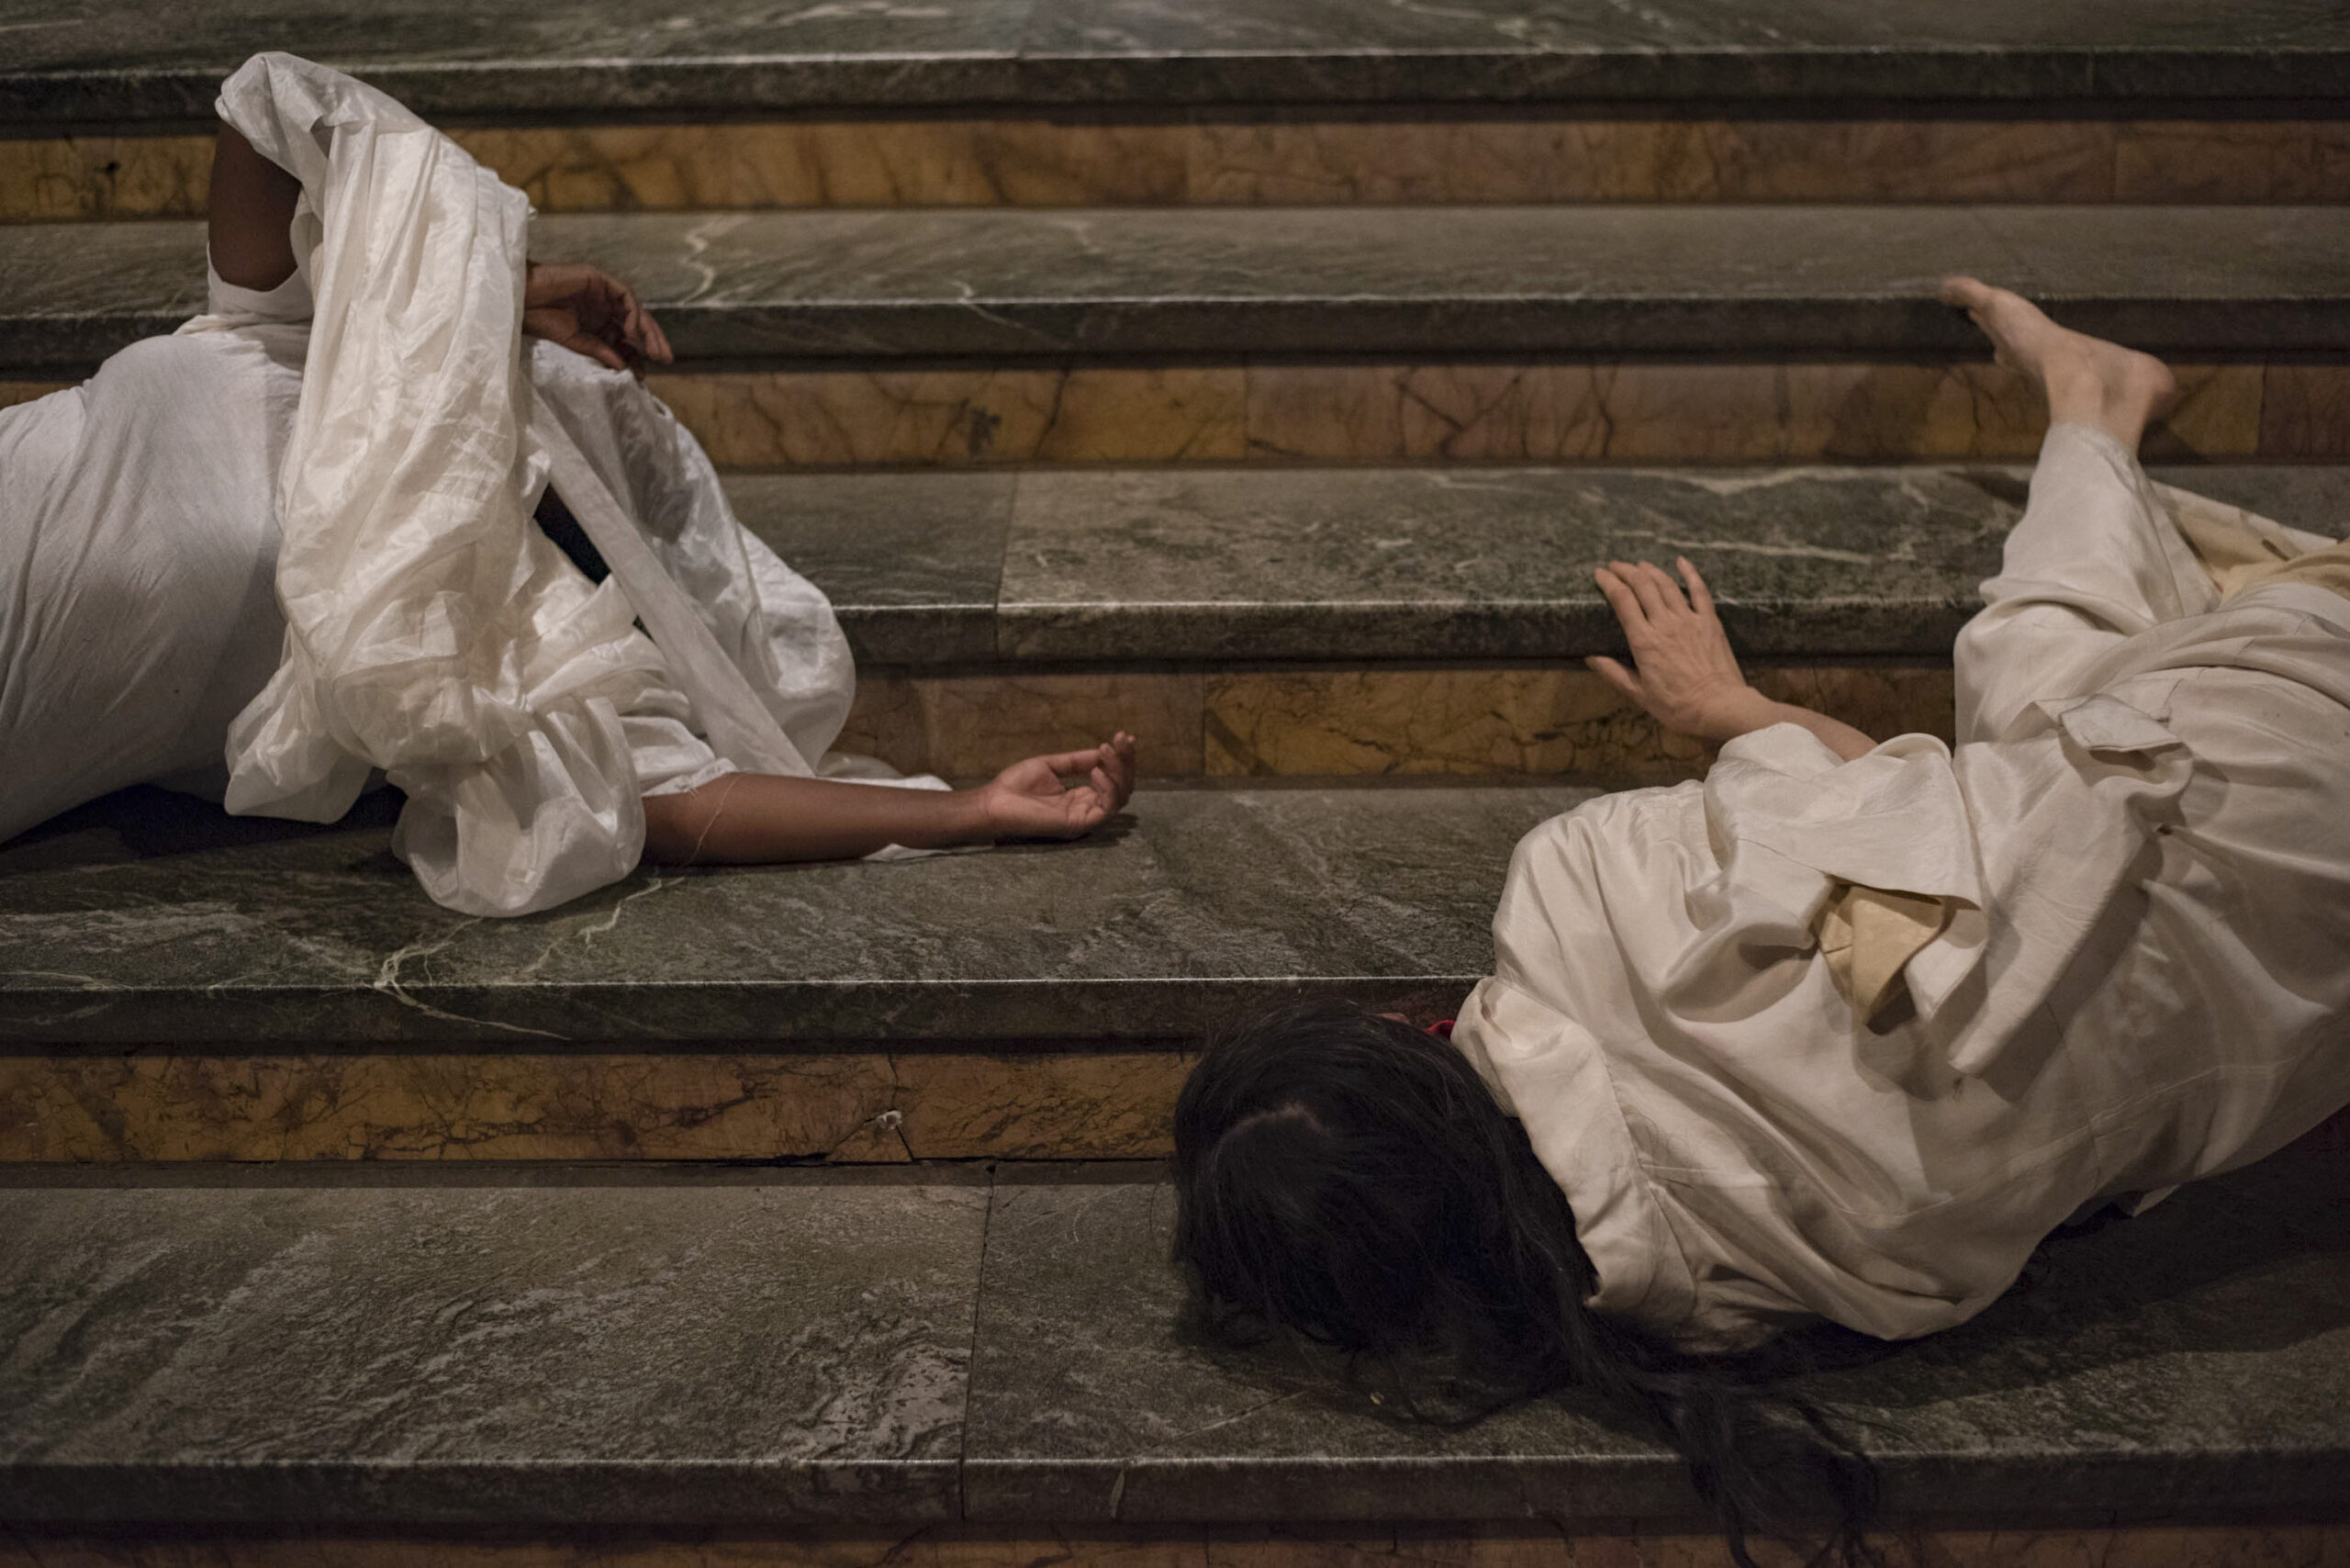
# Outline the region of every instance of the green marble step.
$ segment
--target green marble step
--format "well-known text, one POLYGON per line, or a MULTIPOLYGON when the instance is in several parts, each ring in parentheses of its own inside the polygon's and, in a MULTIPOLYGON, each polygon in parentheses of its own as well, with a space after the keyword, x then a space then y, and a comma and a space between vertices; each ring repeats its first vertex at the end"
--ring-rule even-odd
POLYGON ((1825 0, 1762 14, 1731 0, 1678 0, 1630 9, 1531 0, 1380 7, 1302 0, 982 0, 946 6, 705 4, 678 16, 597 0, 523 6, 408 0, 360 12, 240 0, 174 10, 162 26, 152 9, 107 7, 87 0, 6 0, 0 19, 12 42, 0 80, 0 119, 19 122, 205 118, 219 77, 256 49, 285 49, 361 72, 427 115, 526 118, 634 111, 738 114, 747 110, 946 106, 1200 105, 1656 100, 2283 100, 2339 97, 2350 59, 2350 25, 2335 9, 2288 0, 2157 9, 2110 3, 2050 6, 2009 0, 1958 8, 1911 0, 1825 0))
MULTIPOLYGON (((1207 1351, 1177 1329, 1183 1285, 1167 1260, 1171 1197, 1149 1165, 848 1173, 778 1170, 15 1170, 0 1177, 0 1545, 44 1563, 116 1561, 43 1548, 41 1529, 150 1528, 174 1551, 241 1564, 252 1546, 207 1551, 195 1532, 427 1531, 446 1549, 493 1533, 886 1527, 980 1521, 1165 1529, 1209 1522, 1514 1520, 1568 1532, 1692 1518, 1695 1502, 1673 1457, 1572 1394, 1454 1432, 1395 1423, 1275 1351, 1207 1351)), ((2350 1236, 2336 1159, 2292 1153, 2183 1192, 2145 1215, 2046 1243, 2017 1290, 1962 1329, 1900 1346, 1819 1335, 1806 1388, 1841 1412, 1882 1470, 1892 1512, 1976 1528, 2340 1518, 2350 1464, 2350 1236)))
MULTIPOLYGON (((1690 558, 1707 577, 1740 651, 1764 660, 1876 655, 1945 660, 2025 499, 2028 468, 1952 465, 1934 466, 1646 470, 1529 467, 1071 469, 986 474, 730 475, 728 492, 745 524, 830 595, 862 664, 926 671, 977 666, 1013 668, 1138 661, 1215 666, 1250 661, 1565 660, 1619 647, 1620 634, 1591 576, 1606 560, 1690 558)), ((2350 466, 2156 465, 2156 477, 2321 533, 2350 528, 2350 466)))
MULTIPOLYGON (((937 359, 1107 362, 1150 355, 1219 362, 1303 355, 1634 357, 1638 356, 1986 358, 1975 329, 1931 297, 1938 275, 1968 270, 2028 291, 2077 328, 2167 354, 2238 359, 2350 351, 2350 291, 2337 263, 2350 244, 2350 207, 1708 206, 877 210, 553 216, 538 220, 533 246, 544 259, 591 257, 638 285, 690 370, 821 362, 896 364, 937 359)), ((133 339, 171 330, 204 301, 201 225, 175 222, 0 227, 0 365, 22 372, 91 364, 133 339)))
POLYGON ((476 920, 433 906, 388 850, 390 802, 366 801, 331 829, 227 818, 199 802, 144 790, 82 809, 0 848, 0 1041, 25 1051, 150 1042, 252 1052, 341 1043, 543 1051, 567 1042, 756 1049, 971 1045, 1049 1049, 1193 1038, 1237 1009, 1311 991, 1431 1010, 1452 1006, 1490 964, 1488 923, 1511 847, 1528 828, 1592 794, 1590 785, 1546 783, 1421 789, 1155 789, 1137 795, 1129 815, 1083 841, 898 863, 644 872, 550 913, 507 921, 476 920))

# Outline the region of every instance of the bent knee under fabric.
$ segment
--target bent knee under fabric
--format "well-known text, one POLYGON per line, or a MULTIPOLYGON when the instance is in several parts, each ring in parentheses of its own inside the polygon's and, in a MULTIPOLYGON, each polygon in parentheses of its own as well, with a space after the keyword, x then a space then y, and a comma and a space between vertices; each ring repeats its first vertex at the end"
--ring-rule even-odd
POLYGON ((1998 738, 2027 706, 2037 700, 2076 695, 2079 681, 2118 642, 2150 626, 2217 607, 2218 591, 2178 532, 2135 458, 2109 435, 2088 426, 2058 422, 2046 432, 2025 512, 2005 543, 2001 573, 1982 586, 1986 607, 1960 633, 1954 651, 1958 738, 1963 742, 1998 738))

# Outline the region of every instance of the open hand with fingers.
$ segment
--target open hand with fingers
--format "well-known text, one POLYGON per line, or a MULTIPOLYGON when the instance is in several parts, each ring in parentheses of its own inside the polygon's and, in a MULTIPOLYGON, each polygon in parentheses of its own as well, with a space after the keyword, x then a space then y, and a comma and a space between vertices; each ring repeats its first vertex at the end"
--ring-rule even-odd
POLYGON ((1133 792, 1136 769, 1136 744, 1133 736, 1122 731, 1110 742, 1090 749, 1028 758, 1004 770, 979 791, 985 820, 995 837, 1080 837, 1124 807, 1133 792))
POLYGON ((674 357, 665 334, 629 286, 598 268, 583 264, 544 264, 530 263, 525 282, 523 332, 543 338, 618 370, 632 370, 647 360, 666 364, 674 357))
POLYGON ((1652 564, 1614 562, 1595 571, 1595 581, 1623 626, 1633 659, 1632 668, 1605 655, 1589 658, 1586 665, 1669 730, 1717 744, 1771 722, 1774 706, 1745 681, 1704 579, 1685 558, 1679 558, 1680 581, 1652 564))

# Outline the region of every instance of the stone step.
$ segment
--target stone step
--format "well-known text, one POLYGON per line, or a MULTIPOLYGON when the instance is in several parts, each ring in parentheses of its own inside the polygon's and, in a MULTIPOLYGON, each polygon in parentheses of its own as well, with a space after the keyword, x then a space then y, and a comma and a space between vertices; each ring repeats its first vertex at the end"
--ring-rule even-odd
MULTIPOLYGON (((0 1196, 0 1507, 16 1550, 42 1563, 90 1561, 39 1531, 167 1526, 184 1553, 207 1525, 247 1540, 205 1561, 262 1563, 256 1535, 408 1529, 543 1544, 564 1529, 777 1529, 1058 1521, 1080 1534, 1121 1526, 1176 1542, 1202 1524, 1500 1520, 1564 1531, 1689 1519, 1698 1511, 1676 1459, 1572 1394, 1454 1431, 1396 1423, 1275 1350, 1207 1352, 1176 1331, 1183 1284, 1168 1261, 1171 1197, 1150 1167, 1013 1167, 885 1173, 690 1170, 14 1171, 0 1196)), ((2180 1193, 2144 1216, 2049 1241, 2017 1290, 1964 1328, 1902 1346, 1821 1334, 1806 1388, 1839 1410, 1883 1472, 1891 1512, 1974 1529, 2338 1518, 2350 1462, 2350 1245, 2336 1160, 2293 1153, 2180 1193)))
MULTIPOLYGON (((1703 755, 1670 745, 1562 655, 1607 644, 1577 582, 1584 554, 1659 554, 1699 537, 1741 632, 1774 648, 1828 647, 1891 597, 1922 619, 1964 598, 2014 509, 2016 475, 1933 471, 1756 476, 1604 474, 1581 486, 1517 469, 1460 487, 1402 472, 1284 473, 1244 498, 1226 475, 736 477, 746 516, 840 599, 853 628, 865 610, 936 616, 864 639, 915 665, 869 674, 848 737, 902 765, 970 775, 1124 724, 1142 734, 1147 770, 1225 786, 1147 791, 1132 824, 1093 842, 903 866, 648 874, 565 911, 517 923, 472 922, 430 906, 386 850, 386 801, 329 831, 224 818, 187 799, 139 790, 70 814, 0 850, 0 1159, 453 1158, 885 1159, 1158 1153, 1190 1041, 1230 1010, 1307 986, 1442 1013, 1484 968, 1485 924, 1508 848, 1527 827, 1587 794, 1585 782, 1367 791, 1280 786, 1270 775, 1686 776, 1703 755), (1131 621, 1101 644, 990 643, 970 633, 1022 602, 1024 560, 1058 549, 1099 569, 1070 625, 1131 621), (1056 662, 1122 647, 1204 660, 1203 667, 1056 662), (1485 642, 1397 642, 1383 617, 1445 637, 1444 602, 1485 642), (1112 495, 1140 520, 1089 543, 1112 495), (1486 665, 1394 656, 1472 649, 1486 665)), ((1836 711, 1878 734, 1951 725, 1947 666, 1755 662, 1765 689, 1836 711)), ((2339 527, 2346 476, 2321 468, 2157 471, 2302 526, 2339 527)))
POLYGON ((196 801, 147 791, 72 813, 0 850, 1 1038, 24 1046, 142 1044, 313 1048, 337 1043, 558 1050, 568 1041, 791 1048, 882 1041, 907 1047, 978 1043, 1045 1048, 1196 1036, 1235 1008, 1307 990, 1449 1006, 1486 969, 1489 918, 1510 847, 1532 825, 1593 793, 1583 784, 1413 790, 1159 789, 1137 796, 1131 818, 1087 840, 886 866, 834 865, 647 872, 551 913, 501 922, 469 918, 433 906, 388 851, 387 810, 366 801, 331 829, 226 818, 196 801))
MULTIPOLYGON (((1589 568, 1606 558, 1691 556, 1712 583, 1757 685, 1878 734, 1953 730, 1948 651, 2023 497, 2024 470, 1982 467, 1737 472, 1516 469, 1039 472, 1008 475, 735 476, 730 483, 742 515, 833 597, 861 659, 861 689, 842 744, 947 777, 984 777, 1023 755, 1081 745, 1119 726, 1144 735, 1144 772, 1155 778, 1559 773, 1643 779, 1686 777, 1703 764, 1702 749, 1663 734, 1578 662, 1617 643, 1589 568)), ((2156 476, 2322 533, 2350 525, 2350 470, 2313 465, 2156 468, 2156 476)))
MULTIPOLYGON (((450 135, 546 213, 824 207, 1628 202, 2339 203, 2350 196, 2350 111, 2338 103, 2260 118, 2132 118, 2094 106, 2010 119, 1950 106, 1713 106, 1663 117, 1656 105, 1492 107, 1408 105, 1365 112, 1348 108, 1149 109, 951 111, 908 118, 813 118, 451 126, 450 135)), ((0 129, 0 222, 202 217, 214 146, 209 130, 62 129, 0 129)))
MULTIPOLYGON (((1981 360, 1980 334, 1930 295, 1942 273, 1970 270, 2030 292, 2076 328, 2182 359, 2241 363, 2350 352, 2350 298, 2337 260, 2350 246, 2350 207, 1797 207, 1759 205, 1427 208, 998 209, 577 215, 540 219, 533 244, 544 259, 590 257, 637 285, 693 370, 780 368, 807 362, 913 369, 929 361, 1101 362, 1144 357, 1215 365, 1299 356, 1421 359, 1621 358, 1981 360)), ((202 230, 191 222, 17 225, 0 230, 0 364, 21 372, 90 364, 134 339, 170 330, 203 305, 202 230)))
MULTIPOLYGON (((1879 655, 1944 660, 2027 496, 2027 467, 1942 466, 1664 470, 1537 467, 1072 469, 1000 474, 729 475, 726 485, 738 517, 831 597, 863 666, 925 672, 979 663, 1018 667, 1135 662, 1221 666, 1260 661, 1564 660, 1620 648, 1620 634, 1591 576, 1606 560, 1689 558, 1705 575, 1740 651, 1765 659, 1879 655)), ((2335 465, 2155 465, 2156 478, 2320 532, 2350 527, 2350 467, 2335 465)))
MULTIPOLYGON (((1265 361, 1222 364, 1070 362, 952 363, 655 374, 647 381, 717 461, 733 466, 783 471, 1294 463, 1717 465, 2031 461, 2045 426, 2045 404, 2024 377, 1985 361, 1710 363, 1680 360, 1595 361, 1566 358, 1265 361)), ((2262 364, 2171 360, 2182 390, 2172 410, 2146 432, 2149 461, 2350 461, 2350 365, 2296 358, 2262 364)), ((54 372, 0 374, 0 408, 71 386, 54 372)))
POLYGON ((702 6, 689 15, 629 17, 588 3, 472 8, 410 3, 355 14, 239 0, 175 14, 164 28, 149 13, 84 6, 63 26, 49 6, 10 0, 11 60, 0 75, 0 123, 207 119, 219 78, 256 48, 280 48, 360 72, 430 118, 529 118, 989 106, 1176 105, 1254 107, 1282 104, 1690 102, 2229 103, 2339 99, 2350 67, 2350 22, 2330 8, 2279 1, 2224 8, 2002 4, 1960 10, 1919 1, 1827 0, 1767 18, 1697 0, 1604 12, 1552 1, 1427 7, 1305 7, 1280 0, 1224 0, 1175 6, 1141 0, 999 0, 945 7, 702 6))

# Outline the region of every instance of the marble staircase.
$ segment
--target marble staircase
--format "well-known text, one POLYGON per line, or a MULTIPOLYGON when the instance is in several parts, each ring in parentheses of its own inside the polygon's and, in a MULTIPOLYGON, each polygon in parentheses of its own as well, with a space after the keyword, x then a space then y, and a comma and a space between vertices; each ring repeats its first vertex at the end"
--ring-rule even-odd
MULTIPOLYGON (((2165 10, 2091 0, 1596 7, 1527 0, 1360 6, 1309 0, 980 0, 949 6, 397 2, 386 10, 0 0, 0 404, 42 394, 198 308, 211 91, 255 47, 344 62, 404 97, 533 197, 540 255, 595 259, 641 285, 682 353, 650 382, 715 455, 744 520, 834 597, 862 671, 845 745, 960 778, 1125 726, 1143 735, 1146 790, 1092 840, 902 865, 650 873, 541 918, 475 922, 432 907, 389 854, 386 801, 325 831, 234 820, 154 790, 112 796, 0 847, 0 1568, 308 1568, 330 1562, 730 1568, 754 1562, 962 1564, 1718 1562, 1672 1457, 1570 1399, 1453 1434, 1396 1423, 1273 1356, 1209 1350, 1181 1327, 1162 1173, 1169 1107, 1204 1031, 1241 1009, 1310 990, 1441 1016, 1487 966, 1486 918, 1516 836, 1597 790, 1695 777, 1703 751, 1662 735, 1580 666, 1615 639, 1588 568, 1610 556, 1687 554, 1708 573, 1758 683, 1880 734, 1951 729, 1950 644, 2021 504, 2042 410, 1928 292, 1939 272, 1973 268, 2175 361, 2186 395, 2147 443, 2159 478, 2325 532, 2350 522, 2350 21, 2299 0, 2165 10)), ((2053 1239, 2014 1294, 1959 1333, 1892 1350, 1824 1334, 1807 1346, 1935 1563, 2320 1563, 2350 1550, 2350 1234, 2338 1192, 2350 1122, 2129 1223, 2053 1239)))
MULTIPOLYGON (((1572 1398, 1450 1433, 1393 1423, 1279 1358, 1204 1350, 1170 1335, 1181 1287, 1165 1264, 1169 1194, 1135 1165, 1008 1164, 867 1171, 640 1166, 10 1168, 0 1183, 6 1288, 0 1295, 0 1562, 18 1564, 442 1562, 671 1564, 1094 1562, 1318 1563, 1418 1553, 1326 1542, 1417 1529, 1438 1537, 1423 1561, 1709 1563, 1677 1461, 1572 1398), (1464 1547, 1460 1520, 1512 1521, 1464 1547)), ((2338 1156, 2291 1155, 2183 1193, 2143 1219, 2052 1244, 2023 1287, 1965 1328, 1899 1350, 1821 1338, 1815 1386, 1852 1414, 1900 1515, 1932 1518, 1930 1562, 2330 1563, 2339 1556, 2344 1360, 2338 1156)))

